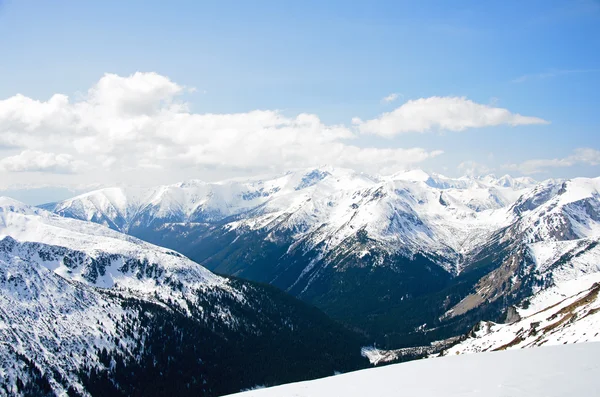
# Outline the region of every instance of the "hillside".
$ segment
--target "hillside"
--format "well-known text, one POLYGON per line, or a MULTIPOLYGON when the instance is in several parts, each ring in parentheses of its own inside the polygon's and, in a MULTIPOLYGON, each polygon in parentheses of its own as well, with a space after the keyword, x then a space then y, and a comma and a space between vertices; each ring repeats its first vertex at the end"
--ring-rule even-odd
POLYGON ((363 367, 367 363, 360 355, 361 338, 328 319, 324 314, 269 286, 216 276, 201 266, 173 251, 155 246, 95 224, 65 218, 0 197, 0 385, 0 395, 24 395, 68 392, 77 395, 168 395, 218 395, 262 384, 275 384, 316 377, 363 367))

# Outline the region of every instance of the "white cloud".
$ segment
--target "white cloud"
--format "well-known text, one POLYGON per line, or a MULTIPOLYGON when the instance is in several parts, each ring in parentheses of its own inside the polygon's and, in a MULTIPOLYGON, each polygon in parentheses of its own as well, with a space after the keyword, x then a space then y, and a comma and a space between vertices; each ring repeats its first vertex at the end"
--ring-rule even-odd
POLYGON ((19 95, 0 101, 0 143, 14 152, 2 161, 2 169, 7 172, 32 171, 57 172, 90 172, 119 174, 133 170, 154 169, 179 171, 185 169, 213 169, 278 170, 327 163, 340 166, 354 166, 371 172, 384 168, 401 168, 439 155, 442 151, 430 151, 419 148, 380 149, 350 145, 348 141, 356 138, 355 131, 343 125, 326 125, 315 114, 301 114, 289 116, 273 110, 256 110, 244 113, 223 114, 193 113, 178 96, 189 89, 155 73, 136 73, 128 77, 106 74, 80 98, 74 100, 58 93, 45 102, 19 95))
POLYGON ((600 165, 600 151, 592 148, 579 148, 574 151, 573 156, 570 156, 571 160, 577 163, 581 163, 589 165, 594 165, 592 166, 600 165))
POLYGON ((354 120, 354 122, 362 133, 379 135, 385 137, 392 137, 399 134, 414 132, 426 132, 435 130, 462 131, 469 128, 476 128, 503 125, 509 125, 513 126, 535 124, 549 124, 541 118, 524 116, 513 113, 506 109, 476 103, 464 97, 430 97, 408 101, 393 111, 385 113, 374 119, 366 121, 354 120))
POLYGON ((88 93, 87 104, 92 106, 95 111, 97 107, 107 107, 116 112, 122 112, 126 114, 136 115, 145 114, 152 114, 158 111, 166 104, 170 103, 175 96, 183 92, 184 87, 178 85, 171 81, 167 77, 152 73, 142 73, 138 72, 128 77, 123 77, 113 74, 105 74, 96 85, 91 88, 88 93))
POLYGON ((61 173, 72 173, 78 170, 84 163, 80 161, 76 161, 70 154, 63 154, 47 153, 39 151, 26 150, 17 155, 4 158, 0 161, 0 169, 11 172, 38 172, 61 173))
POLYGON ((534 174, 544 172, 550 169, 555 168, 570 167, 578 164, 595 166, 600 164, 600 151, 592 148, 580 148, 575 150, 571 155, 563 158, 545 159, 533 159, 517 164, 508 164, 504 166, 505 168, 518 171, 524 174, 534 174))
POLYGON ((396 93, 392 93, 387 96, 381 99, 383 100, 380 100, 384 103, 389 103, 393 102, 398 99, 399 95, 396 93))
POLYGON ((470 161, 461 162, 458 166, 459 171, 465 175, 470 176, 480 176, 489 174, 494 170, 483 164, 468 160, 470 161))

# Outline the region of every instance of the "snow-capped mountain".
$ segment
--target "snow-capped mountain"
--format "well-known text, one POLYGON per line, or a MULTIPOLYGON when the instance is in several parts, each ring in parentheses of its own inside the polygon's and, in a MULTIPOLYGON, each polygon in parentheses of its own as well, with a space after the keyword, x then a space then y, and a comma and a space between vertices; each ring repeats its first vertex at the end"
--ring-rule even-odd
POLYGON ((470 265, 466 270, 475 269, 495 258, 496 267, 479 280, 474 292, 466 297, 446 314, 452 316, 463 313, 484 303, 489 303, 501 299, 505 300, 507 295, 513 295, 514 299, 521 299, 544 288, 585 275, 600 271, 597 260, 588 254, 595 252, 600 236, 600 179, 577 178, 569 181, 548 181, 540 184, 517 200, 508 210, 511 219, 509 225, 499 230, 483 246, 471 252, 470 265))
POLYGON ((529 193, 524 195, 512 206, 511 210, 520 217, 518 224, 519 232, 526 234, 527 241, 532 242, 554 240, 572 240, 580 238, 600 236, 600 178, 591 179, 585 178, 577 178, 559 183, 547 183, 541 184, 529 193))
MULTIPOLYGON (((301 246, 304 251, 313 250, 323 257, 357 234, 376 242, 385 252, 409 256, 425 253, 436 253, 435 262, 446 271, 454 274, 460 271, 462 255, 483 242, 489 234, 505 224, 507 218, 505 208, 534 183, 530 179, 497 178, 493 177, 452 179, 415 170, 384 177, 374 177, 349 170, 326 168, 300 171, 269 179, 234 180, 211 184, 195 181, 143 190, 118 188, 103 189, 44 207, 60 215, 99 223, 161 245, 176 249, 199 261, 207 260, 204 249, 199 255, 190 240, 208 232, 213 235, 232 232, 236 235, 260 234, 263 241, 280 241, 283 234, 290 248, 301 246)), ((205 263, 215 270, 247 277, 248 267, 234 272, 205 263)), ((273 282, 277 275, 271 272, 258 277, 260 281, 273 282)), ((301 276, 307 277, 310 269, 306 267, 296 277, 296 281, 302 283, 301 276)))
POLYGON ((0 199, 0 395, 59 394, 68 392, 75 395, 103 394, 124 395, 165 395, 169 384, 174 394, 214 395, 231 392, 259 384, 274 384, 329 374, 336 370, 354 369, 364 365, 360 355, 360 338, 329 320, 325 315, 272 288, 218 276, 174 251, 153 245, 96 224, 66 218, 5 198, 0 199), (255 359, 266 364, 255 365, 255 359))
POLYGON ((507 254, 501 265, 479 280, 474 292, 467 296, 446 314, 451 316, 464 310, 506 299, 507 295, 513 295, 518 306, 511 309, 510 324, 499 324, 489 321, 481 322, 470 334, 468 339, 448 350, 450 354, 470 352, 600 340, 597 330, 600 323, 598 294, 600 286, 600 178, 591 179, 578 178, 558 183, 542 183, 529 193, 522 196, 511 208, 515 221, 508 227, 501 231, 491 243, 493 247, 501 247, 507 254))
MULTIPOLYGON (((103 224, 111 228, 135 235, 148 233, 148 229, 162 229, 174 224, 213 224, 225 222, 232 228, 291 230, 296 241, 319 229, 318 237, 313 235, 315 245, 323 241, 333 246, 363 227, 373 238, 400 243, 409 251, 440 249, 461 252, 468 248, 469 242, 483 230, 491 229, 502 220, 489 213, 513 203, 516 198, 535 183, 528 179, 513 179, 507 176, 498 179, 492 176, 478 179, 470 178, 452 179, 415 170, 384 177, 375 177, 345 169, 324 168, 292 172, 270 179, 233 180, 215 183, 193 181, 148 189, 110 188, 95 191, 44 207, 61 215, 103 224)), ((445 264, 450 268, 455 264, 445 264)))
POLYGON ((332 316, 364 332, 381 344, 389 347, 416 344, 460 334, 481 320, 498 320, 508 307, 557 282, 597 271, 594 262, 578 263, 564 259, 546 263, 549 249, 553 256, 574 255, 597 241, 599 212, 598 179, 549 180, 538 184, 529 178, 498 177, 493 176, 450 178, 416 169, 387 176, 371 176, 349 170, 324 167, 294 172, 272 178, 237 180, 209 184, 196 181, 130 193, 124 189, 117 200, 113 190, 101 190, 45 207, 61 215, 105 223, 148 241, 179 251, 214 271, 269 283, 319 307, 332 316))

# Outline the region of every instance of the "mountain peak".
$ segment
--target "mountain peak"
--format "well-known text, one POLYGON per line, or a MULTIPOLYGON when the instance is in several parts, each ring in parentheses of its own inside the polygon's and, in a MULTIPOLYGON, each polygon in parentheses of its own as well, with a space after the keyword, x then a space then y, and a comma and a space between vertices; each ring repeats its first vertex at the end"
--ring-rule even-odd
POLYGON ((424 171, 420 169, 414 169, 410 170, 401 171, 391 175, 390 178, 392 180, 401 180, 415 182, 425 182, 431 179, 431 175, 424 171))
POLYGON ((12 198, 4 196, 0 196, 0 212, 12 212, 29 215, 36 214, 40 211, 36 208, 30 206, 12 198))

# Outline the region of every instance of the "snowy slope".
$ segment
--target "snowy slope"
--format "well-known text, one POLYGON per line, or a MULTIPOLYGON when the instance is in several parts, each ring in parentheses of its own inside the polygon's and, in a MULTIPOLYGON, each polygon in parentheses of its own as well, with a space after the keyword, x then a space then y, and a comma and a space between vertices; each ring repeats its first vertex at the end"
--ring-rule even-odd
MULTIPOLYGON (((9 198, 0 197, 0 331, 3 343, 0 373, 4 384, 14 388, 18 377, 23 382, 28 376, 22 372, 24 362, 31 362, 44 373, 56 370, 64 381, 58 382, 56 375, 48 379, 55 392, 65 391, 68 385, 86 394, 75 372, 84 365, 99 366, 98 358, 94 351, 107 348, 114 353, 128 356, 139 342, 118 332, 116 323, 127 323, 127 316, 138 316, 135 311, 122 306, 122 297, 143 298, 152 302, 173 301, 183 311, 187 311, 187 302, 196 302, 199 294, 210 295, 219 290, 243 301, 243 295, 227 286, 227 280, 217 276, 186 258, 172 251, 152 245, 95 224, 61 217, 40 209, 30 207, 9 198), (104 294, 101 289, 111 289, 111 294, 104 294), (120 338, 120 343, 114 344, 115 338, 120 338)), ((237 321, 224 306, 215 320, 233 325, 237 321)))
POLYGON ((363 348, 363 354, 374 364, 403 359, 442 355, 452 355, 586 342, 600 342, 600 243, 598 239, 579 239, 566 241, 548 241, 526 244, 526 257, 532 262, 531 273, 524 276, 519 268, 512 272, 506 272, 508 279, 502 279, 504 272, 493 271, 477 284, 477 293, 469 295, 442 318, 442 322, 451 318, 450 313, 461 308, 461 304, 475 298, 480 292, 483 306, 497 300, 512 301, 517 305, 508 307, 500 319, 501 323, 489 321, 480 321, 466 334, 432 342, 428 345, 391 350, 382 350, 372 346, 363 348), (505 285, 526 285, 526 276, 533 280, 532 289, 524 288, 524 294, 514 294, 505 285), (504 290, 495 289, 497 284, 505 284, 504 290), (521 295, 521 300, 514 301, 521 295))
POLYGON ((521 197, 513 205, 511 210, 517 221, 513 228, 515 233, 520 233, 527 242, 555 240, 570 240, 579 238, 600 236, 600 178, 577 178, 563 182, 555 181, 547 181, 539 185, 534 189, 521 197))
POLYGON ((472 396, 499 397, 503 396, 544 397, 588 396, 595 395, 600 387, 600 379, 597 375, 599 367, 597 358, 600 353, 600 343, 550 347, 518 351, 485 353, 467 356, 447 357, 422 360, 354 372, 327 378, 235 394, 241 397, 318 397, 341 396, 402 396, 445 397, 472 396))
POLYGON ((478 267, 493 265, 489 272, 478 281, 474 291, 448 310, 446 316, 461 315, 473 309, 508 297, 515 303, 541 289, 547 288, 569 280, 600 271, 598 264, 598 242, 600 238, 600 178, 576 178, 568 181, 545 181, 520 197, 510 208, 506 209, 508 224, 493 233, 485 243, 471 251, 465 259, 465 271, 469 272, 478 267))
POLYGON ((45 392, 61 394, 69 390, 77 395, 86 395, 92 391, 113 395, 117 388, 124 394, 144 394, 144 390, 176 383, 178 392, 212 395, 262 382, 276 383, 307 378, 305 367, 316 366, 316 373, 327 374, 341 367, 354 368, 361 367, 359 338, 328 319, 321 313, 275 290, 217 276, 196 263, 173 251, 153 245, 93 223, 64 218, 41 209, 30 207, 8 198, 0 198, 0 396, 39 394, 45 392), (231 380, 229 371, 239 371, 255 359, 264 360, 285 348, 288 355, 281 355, 275 360, 276 368, 260 367, 245 371, 246 376, 231 380), (304 351, 300 356, 288 347, 291 339, 304 351), (264 335, 268 335, 269 345, 264 347, 264 335), (325 356, 316 356, 315 351, 327 352, 325 356), (123 378, 124 370, 134 375, 123 378), (160 377, 152 374, 160 367, 160 377), (337 346, 332 340, 346 341, 337 346))
MULTIPOLYGON (((8 254, 3 249, 0 253, 0 353, 0 378, 7 394, 17 394, 16 385, 19 379, 26 383, 30 378, 24 370, 26 360, 30 361, 43 372, 55 370, 66 380, 63 385, 53 377, 48 377, 52 390, 57 393, 66 391, 66 385, 72 385, 80 392, 84 390, 76 376, 76 371, 88 362, 97 363, 98 359, 91 350, 89 354, 82 353, 92 347, 114 349, 127 355, 135 341, 124 337, 118 346, 110 340, 118 336, 117 322, 124 322, 127 315, 135 313, 122 307, 119 299, 103 294, 91 288, 71 284, 42 265, 8 254)), ((8 241, 2 240, 0 244, 5 245, 8 241)), ((4 395, 0 386, 0 395, 4 395)))
POLYGON ((506 262, 480 281, 477 292, 463 299, 452 311, 464 308, 466 302, 474 302, 481 298, 490 301, 503 297, 497 286, 502 283, 509 286, 528 283, 531 296, 522 296, 513 318, 519 320, 508 324, 498 324, 487 321, 481 323, 469 334, 469 338, 448 350, 447 354, 454 354, 501 349, 512 349, 535 346, 592 341, 600 341, 600 335, 596 330, 600 329, 600 301, 598 297, 600 277, 600 179, 577 178, 563 182, 549 181, 538 185, 535 189, 521 197, 511 208, 515 221, 501 234, 501 240, 508 242, 508 249, 513 251, 506 262))
POLYGON ((9 198, 0 197, 0 240, 8 236, 20 242, 37 243, 65 248, 72 252, 68 261, 60 252, 48 253, 46 257, 40 257, 39 249, 34 243, 29 250, 27 245, 20 245, 19 252, 13 252, 20 257, 32 260, 38 259, 43 265, 62 277, 102 288, 122 288, 148 295, 157 293, 162 299, 174 298, 170 279, 182 283, 180 290, 186 299, 193 300, 196 293, 205 289, 215 287, 226 288, 226 280, 213 274, 209 271, 174 251, 156 246, 92 223, 65 218, 40 209, 30 207, 9 198))
MULTIPOLYGON (((443 354, 452 355, 498 350, 517 349, 549 345, 553 345, 600 341, 600 299, 598 295, 600 291, 600 272, 562 283, 540 292, 527 300, 526 308, 516 308, 518 315, 515 322, 508 324, 499 324, 491 322, 482 322, 477 325, 465 340, 446 350, 443 354)), ((595 262, 598 267, 600 262, 595 262)))

